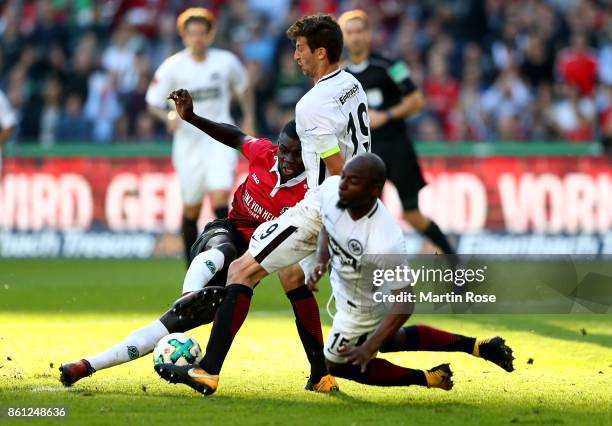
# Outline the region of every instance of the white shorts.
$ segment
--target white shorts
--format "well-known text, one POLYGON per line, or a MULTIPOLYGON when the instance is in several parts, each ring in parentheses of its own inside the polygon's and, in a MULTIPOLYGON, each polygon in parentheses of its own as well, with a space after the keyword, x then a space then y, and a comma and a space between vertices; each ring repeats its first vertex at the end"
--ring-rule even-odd
POLYGON ((343 346, 349 347, 360 346, 374 333, 382 320, 382 317, 368 316, 360 316, 340 310, 338 310, 334 317, 330 334, 324 346, 324 355, 330 361, 336 363, 346 363, 346 358, 342 357, 338 351, 339 348, 343 346))
MULTIPOLYGON (((259 225, 255 231, 249 243, 249 252, 262 267, 269 273, 275 272, 283 268, 294 264, 316 252, 318 236, 322 227, 321 207, 316 187, 308 191, 304 199, 276 219, 259 225)), ((303 269, 306 265, 301 265, 303 269)))
POLYGON ((221 190, 232 191, 237 161, 237 153, 234 149, 227 147, 205 135, 192 136, 176 135, 173 145, 172 158, 179 182, 183 204, 191 206, 200 204, 208 191, 221 190))

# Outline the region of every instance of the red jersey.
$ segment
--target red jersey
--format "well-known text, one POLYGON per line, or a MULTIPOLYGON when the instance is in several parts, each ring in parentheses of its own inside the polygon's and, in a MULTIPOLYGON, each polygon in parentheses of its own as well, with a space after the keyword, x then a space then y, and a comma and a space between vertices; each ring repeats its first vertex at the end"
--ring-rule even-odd
POLYGON ((557 66, 560 74, 568 83, 573 84, 579 87, 582 96, 588 96, 592 95, 595 86, 597 82, 597 70, 598 64, 597 57, 589 51, 582 53, 577 53, 569 49, 560 52, 557 66))
POLYGON ((242 184, 234 192, 232 204, 228 217, 236 226, 239 232, 244 236, 245 240, 249 241, 257 226, 263 223, 274 219, 303 199, 307 189, 306 176, 305 172, 281 184, 281 177, 278 168, 278 147, 269 140, 264 138, 246 140, 242 145, 242 152, 249 162, 248 176, 242 184))

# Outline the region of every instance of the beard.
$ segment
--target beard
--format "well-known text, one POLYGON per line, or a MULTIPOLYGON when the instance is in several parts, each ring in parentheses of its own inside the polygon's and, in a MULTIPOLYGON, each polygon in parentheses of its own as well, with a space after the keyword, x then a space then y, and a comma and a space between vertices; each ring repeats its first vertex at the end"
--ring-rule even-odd
POLYGON ((347 209, 349 205, 346 203, 344 203, 340 200, 338 200, 336 204, 336 207, 341 210, 343 210, 343 211, 347 209))

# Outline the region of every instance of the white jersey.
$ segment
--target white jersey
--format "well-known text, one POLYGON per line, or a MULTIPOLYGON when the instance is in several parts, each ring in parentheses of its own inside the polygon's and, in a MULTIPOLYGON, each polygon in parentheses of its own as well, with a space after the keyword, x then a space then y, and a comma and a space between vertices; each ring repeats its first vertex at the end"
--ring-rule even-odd
MULTIPOLYGON (((338 191, 340 176, 334 176, 327 179, 319 188, 324 227, 329 235, 329 245, 331 258, 330 271, 330 279, 337 310, 355 317, 368 318, 373 323, 377 322, 384 313, 384 305, 374 301, 373 292, 383 289, 374 286, 370 274, 363 272, 375 269, 395 269, 396 266, 407 265, 407 253, 404 236, 399 224, 395 221, 382 202, 379 199, 370 212, 358 220, 353 220, 348 212, 337 207, 339 198, 338 191), (401 256, 387 256, 392 254, 401 256)), ((386 283, 393 288, 404 287, 409 283, 386 283)))
POLYGON ((357 154, 370 151, 370 134, 366 95, 359 81, 349 73, 339 69, 321 78, 310 91, 305 94, 296 105, 296 129, 302 143, 302 158, 305 166, 309 188, 315 188, 321 184, 328 175, 325 165, 322 159, 340 150, 346 161, 357 154))
MULTIPOLYGON (((187 48, 169 57, 159 66, 149 87, 146 94, 146 101, 149 105, 161 108, 165 108, 169 104, 167 98, 171 91, 183 88, 189 91, 193 99, 194 113, 214 121, 232 123, 230 112, 230 106, 232 94, 240 95, 247 89, 249 82, 248 73, 237 57, 229 51, 214 48, 210 48, 203 62, 195 62, 187 48)), ((182 121, 175 134, 175 140, 184 137, 201 138, 206 135, 190 124, 182 121)))

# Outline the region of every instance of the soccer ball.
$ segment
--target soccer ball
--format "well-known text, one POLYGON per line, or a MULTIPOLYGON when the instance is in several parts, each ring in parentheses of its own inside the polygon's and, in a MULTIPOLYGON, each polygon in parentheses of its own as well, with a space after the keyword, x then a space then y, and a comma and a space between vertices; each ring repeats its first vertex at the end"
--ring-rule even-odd
POLYGON ((180 366, 197 363, 202 359, 203 355, 200 347, 197 341, 188 335, 183 333, 172 333, 159 340, 154 349, 153 354, 153 359, 154 365, 165 363, 174 364, 180 366))

